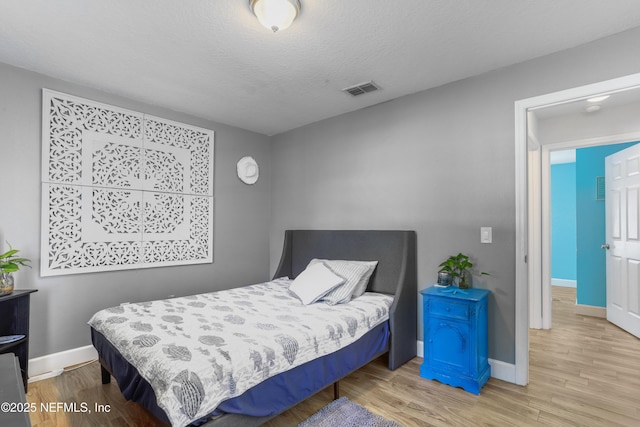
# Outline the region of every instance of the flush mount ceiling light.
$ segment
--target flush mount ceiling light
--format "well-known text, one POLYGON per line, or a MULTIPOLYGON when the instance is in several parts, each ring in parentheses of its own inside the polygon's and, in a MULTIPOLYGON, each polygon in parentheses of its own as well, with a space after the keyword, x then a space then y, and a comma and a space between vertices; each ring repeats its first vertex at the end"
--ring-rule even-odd
POLYGON ((262 25, 267 28, 273 31, 274 33, 288 28, 300 13, 301 7, 299 0, 250 0, 250 7, 262 25))

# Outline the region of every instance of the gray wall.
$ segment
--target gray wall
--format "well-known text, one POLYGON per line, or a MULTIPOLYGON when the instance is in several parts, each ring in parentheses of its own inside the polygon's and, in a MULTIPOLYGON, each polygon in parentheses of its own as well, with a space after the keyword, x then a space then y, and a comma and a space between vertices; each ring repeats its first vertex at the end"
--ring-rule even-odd
POLYGON ((138 301, 162 298, 172 295, 184 295, 254 283, 268 279, 269 272, 270 156, 270 141, 268 137, 119 97, 6 65, 0 63, 0 170, 2 194, 0 205, 0 246, 4 248, 7 240, 33 262, 33 268, 19 271, 16 275, 16 287, 39 289, 32 297, 30 358, 45 355, 90 344, 90 332, 86 322, 96 310, 128 301, 138 301), (214 263, 192 266, 168 267, 41 278, 39 274, 41 190, 41 91, 42 87, 209 129, 215 130, 215 187, 214 263), (236 162, 245 155, 252 155, 260 165, 261 177, 255 186, 246 186, 235 175, 236 162))
MULTIPOLYGON (((517 100, 630 74, 640 71, 640 28, 582 46, 316 123, 274 137, 272 156, 271 271, 275 270, 281 252, 283 231, 288 228, 349 228, 412 229, 417 231, 419 289, 435 282, 438 264, 449 255, 462 251, 470 256, 481 270, 489 272, 492 276, 475 279, 474 286, 491 289, 489 324, 489 357, 512 364, 515 360, 515 182, 514 104, 517 100), (480 244, 480 226, 493 226, 493 244, 480 244)), ((419 319, 419 338, 422 334, 422 323, 419 319)))

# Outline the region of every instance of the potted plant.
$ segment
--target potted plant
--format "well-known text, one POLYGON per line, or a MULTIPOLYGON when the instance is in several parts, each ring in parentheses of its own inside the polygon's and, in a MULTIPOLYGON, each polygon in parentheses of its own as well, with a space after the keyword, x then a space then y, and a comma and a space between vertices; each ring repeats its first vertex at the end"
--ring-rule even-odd
POLYGON ((31 267, 27 264, 31 260, 17 256, 19 250, 13 249, 7 241, 10 250, 0 255, 0 295, 12 294, 14 287, 14 281, 12 273, 17 272, 22 267, 31 267))
MULTIPOLYGON (((469 260, 469 256, 459 253, 456 255, 448 258, 439 265, 440 268, 439 273, 448 274, 456 285, 463 289, 469 288, 471 285, 471 279, 473 264, 469 260)), ((489 275, 487 272, 480 272, 479 275, 489 275)))

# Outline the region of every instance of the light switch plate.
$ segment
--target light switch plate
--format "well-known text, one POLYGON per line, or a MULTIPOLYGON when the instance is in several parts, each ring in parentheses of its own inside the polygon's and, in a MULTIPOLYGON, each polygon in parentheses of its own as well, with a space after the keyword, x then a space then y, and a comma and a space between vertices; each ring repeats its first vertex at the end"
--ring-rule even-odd
POLYGON ((492 243, 492 227, 481 227, 481 243, 492 243))

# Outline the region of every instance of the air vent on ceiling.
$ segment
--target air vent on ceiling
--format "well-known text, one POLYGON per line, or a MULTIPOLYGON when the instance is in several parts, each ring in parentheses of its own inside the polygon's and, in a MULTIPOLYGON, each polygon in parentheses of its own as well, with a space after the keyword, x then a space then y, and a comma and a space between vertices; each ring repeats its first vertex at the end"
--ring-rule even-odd
POLYGON ((353 96, 357 96, 361 95, 378 90, 380 88, 372 81, 362 83, 343 89, 343 91, 348 93, 353 96))

